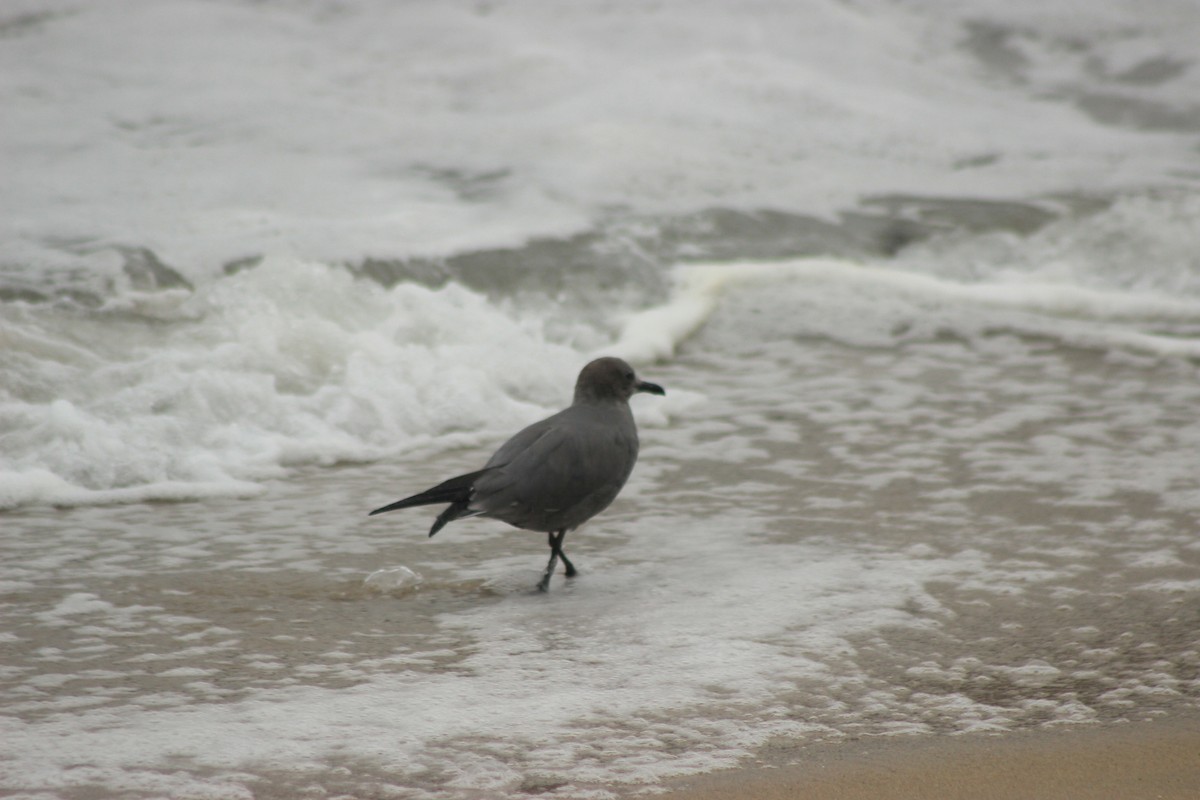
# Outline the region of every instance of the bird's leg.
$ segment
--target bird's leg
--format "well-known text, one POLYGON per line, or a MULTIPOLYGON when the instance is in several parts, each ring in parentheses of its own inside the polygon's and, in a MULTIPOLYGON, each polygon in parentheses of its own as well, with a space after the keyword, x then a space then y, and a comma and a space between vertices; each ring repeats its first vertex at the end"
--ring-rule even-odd
POLYGON ((551 549, 551 555, 542 577, 537 585, 537 589, 542 592, 548 592, 550 581, 560 556, 560 550, 556 541, 554 534, 550 532, 549 537, 549 541, 551 549))
POLYGON ((565 538, 566 531, 565 529, 558 532, 558 536, 550 535, 550 543, 552 550, 555 550, 565 566, 565 573, 568 578, 574 577, 578 572, 562 550, 562 543, 565 538))

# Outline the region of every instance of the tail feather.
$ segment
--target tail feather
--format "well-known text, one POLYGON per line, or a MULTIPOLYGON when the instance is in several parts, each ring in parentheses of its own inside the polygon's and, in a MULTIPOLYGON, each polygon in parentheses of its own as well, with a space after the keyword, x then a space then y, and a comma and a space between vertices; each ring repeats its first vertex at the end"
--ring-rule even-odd
POLYGON ((427 537, 432 537, 449 522, 467 516, 473 516, 479 513, 478 511, 469 511, 468 508, 469 501, 464 500, 454 502, 439 514, 432 526, 427 537))
POLYGON ((442 503, 452 503, 453 505, 439 516, 434 532, 447 522, 459 516, 465 511, 470 500, 473 485, 476 479, 490 468, 452 478, 425 491, 371 511, 368 515, 374 515, 398 509, 442 503), (452 510, 459 512, 453 517, 447 516, 452 510), (443 522, 443 517, 447 517, 443 522))

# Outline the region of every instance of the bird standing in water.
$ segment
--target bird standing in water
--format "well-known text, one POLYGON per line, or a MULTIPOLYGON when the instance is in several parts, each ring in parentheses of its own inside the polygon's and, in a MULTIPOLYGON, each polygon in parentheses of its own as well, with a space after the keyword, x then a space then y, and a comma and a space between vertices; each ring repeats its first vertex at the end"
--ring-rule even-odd
POLYGON ((474 516, 499 519, 518 528, 548 533, 551 556, 537 588, 545 593, 558 561, 562 560, 567 578, 578 572, 562 550, 564 536, 607 507, 615 499, 631 473, 638 454, 637 428, 627 401, 637 392, 665 395, 663 387, 638 379, 633 369, 622 359, 606 357, 593 360, 582 369, 576 382, 573 405, 518 432, 497 450, 481 470, 449 479, 425 491, 371 511, 370 515, 415 506, 449 504, 437 517, 429 533, 430 538, 452 520, 474 516))

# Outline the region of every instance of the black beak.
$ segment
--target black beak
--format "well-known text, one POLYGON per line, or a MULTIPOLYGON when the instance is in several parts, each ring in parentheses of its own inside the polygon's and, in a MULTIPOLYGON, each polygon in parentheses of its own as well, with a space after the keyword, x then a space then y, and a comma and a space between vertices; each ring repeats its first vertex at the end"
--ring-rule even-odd
POLYGON ((644 392, 661 396, 665 395, 665 390, 660 386, 656 384, 639 380, 634 385, 634 392, 644 392))

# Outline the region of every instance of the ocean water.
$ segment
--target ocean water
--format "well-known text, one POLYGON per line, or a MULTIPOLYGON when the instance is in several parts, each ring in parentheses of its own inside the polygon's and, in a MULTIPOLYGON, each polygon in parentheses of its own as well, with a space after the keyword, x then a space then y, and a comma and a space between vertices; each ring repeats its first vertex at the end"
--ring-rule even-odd
POLYGON ((0 620, 0 794, 25 798, 618 797, 652 792, 671 777, 804 753, 804 743, 867 736, 933 736, 1144 719, 1198 706, 1200 690, 1200 334, 1200 9, 1193 1, 964 2, 394 3, 9 0, 0 18, 0 620), (532 592, 547 551, 543 536, 471 519, 426 539, 433 512, 419 509, 367 519, 367 510, 479 465, 510 432, 565 405, 580 366, 601 352, 626 356, 668 395, 635 398, 642 458, 619 500, 566 541, 581 576, 532 592))

